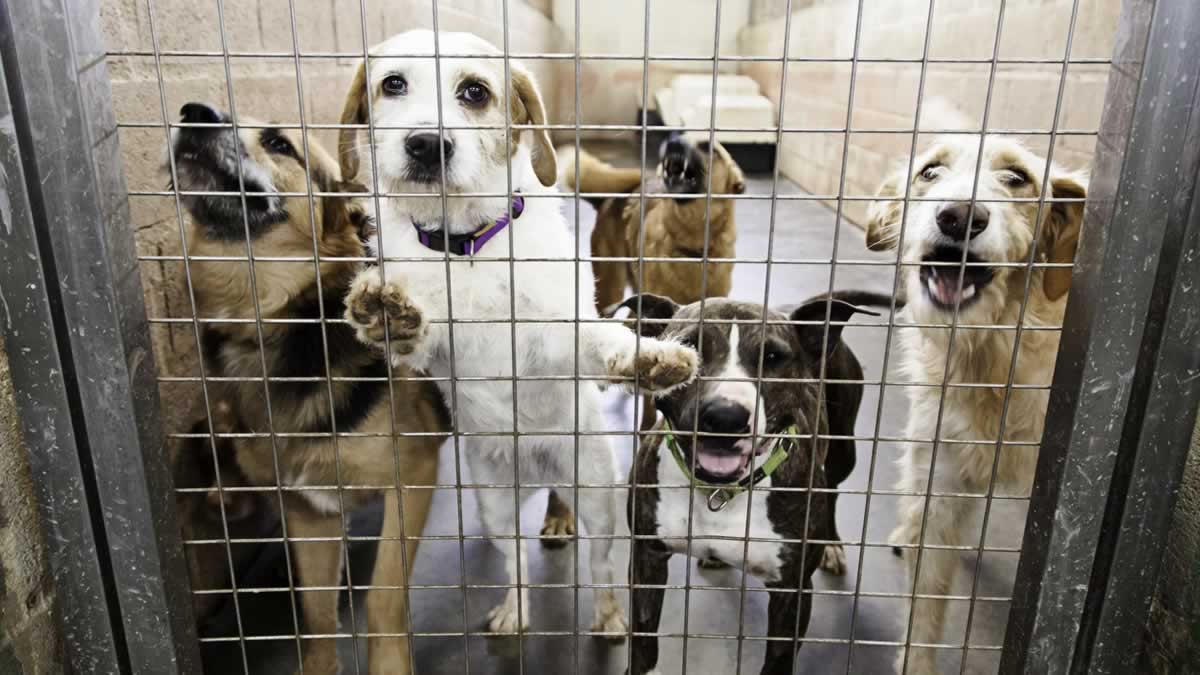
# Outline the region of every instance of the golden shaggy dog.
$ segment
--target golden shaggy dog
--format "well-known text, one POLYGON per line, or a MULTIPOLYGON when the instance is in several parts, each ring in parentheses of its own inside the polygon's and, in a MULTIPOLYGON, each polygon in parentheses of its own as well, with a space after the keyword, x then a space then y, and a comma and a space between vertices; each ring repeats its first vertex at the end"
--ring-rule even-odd
MULTIPOLYGON (((1053 165, 1012 139, 992 136, 982 146, 977 134, 945 137, 915 159, 911 176, 905 168, 886 180, 868 217, 867 243, 873 249, 900 248, 907 320, 923 326, 898 329, 899 363, 903 381, 941 386, 908 386, 910 408, 905 439, 936 439, 937 443, 910 441, 900 462, 899 490, 905 492, 892 542, 901 549, 916 593, 921 597, 912 608, 911 644, 930 645, 942 642, 947 600, 960 563, 960 552, 952 547, 979 544, 978 532, 972 532, 972 517, 994 483, 995 494, 1028 496, 1037 460, 1036 445, 1005 445, 997 456, 1002 426, 1004 442, 1040 442, 1049 392, 1045 389, 1016 389, 1006 393, 1020 323, 1019 352, 1011 378, 1015 385, 1049 385, 1058 349, 1059 331, 1037 329, 1061 325, 1071 280, 1071 268, 1080 234, 1088 178, 1053 165), (910 200, 900 242, 906 185, 910 200), (957 313, 957 327, 951 344, 951 322, 957 313), (1002 419, 1006 396, 1010 397, 1006 419, 1002 419), (979 495, 970 498, 939 496, 948 494, 979 495), (913 581, 920 556, 920 579, 913 581)), ((925 645, 900 654, 897 670, 923 674, 935 672, 935 650, 925 645)))

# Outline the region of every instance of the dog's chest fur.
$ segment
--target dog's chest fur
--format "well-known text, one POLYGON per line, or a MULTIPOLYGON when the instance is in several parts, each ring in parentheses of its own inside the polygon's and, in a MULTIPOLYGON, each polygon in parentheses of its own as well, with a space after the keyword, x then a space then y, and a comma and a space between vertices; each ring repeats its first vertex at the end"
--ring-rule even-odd
MULTIPOLYGON (((574 324, 562 320, 595 317, 591 303, 579 303, 576 298, 592 296, 594 285, 590 275, 577 272, 573 257, 573 242, 557 199, 527 198, 525 212, 477 255, 488 258, 508 256, 510 233, 516 258, 562 258, 562 262, 514 261, 469 261, 459 257, 450 262, 449 288, 444 254, 424 247, 418 241, 410 220, 401 214, 385 214, 384 256, 425 260, 388 263, 388 279, 397 279, 421 307, 429 324, 426 370, 438 377, 451 376, 451 336, 447 319, 453 319, 454 377, 510 377, 515 363, 518 376, 569 375, 575 371, 576 341, 574 324)), ((490 381, 458 381, 454 383, 460 426, 489 431, 512 429, 512 381, 490 381)), ((517 383, 518 407, 521 428, 543 430, 573 430, 576 422, 562 410, 574 400, 573 382, 544 380, 517 383)), ((452 395, 449 381, 438 383, 448 402, 452 395)), ((579 383, 584 395, 596 388, 588 382, 579 383)))
POLYGON ((720 511, 712 512, 706 504, 712 490, 698 488, 693 491, 687 490, 688 482, 664 444, 660 444, 658 462, 660 486, 659 495, 656 517, 656 532, 670 551, 688 554, 689 517, 691 521, 691 556, 699 558, 714 558, 742 568, 746 572, 770 582, 780 580, 784 545, 779 540, 783 538, 775 526, 768 498, 770 493, 758 488, 770 488, 772 484, 770 476, 757 485, 753 491, 741 492, 720 511), (751 540, 747 549, 745 541, 748 532, 751 540))
MULTIPOLYGON (((706 503, 711 491, 705 488, 688 491, 689 482, 664 444, 649 440, 639 451, 634 478, 638 484, 657 484, 661 487, 638 489, 635 517, 637 532, 653 532, 670 552, 687 554, 688 520, 692 522, 690 555, 699 558, 717 558, 767 582, 780 582, 787 564, 799 562, 799 539, 822 539, 828 503, 828 493, 818 492, 810 497, 802 491, 770 491, 774 487, 806 487, 810 484, 808 453, 795 452, 769 477, 758 483, 753 490, 741 492, 720 511, 710 511, 706 503)), ((825 487, 824 471, 819 466, 810 483, 817 488, 825 487)), ((810 553, 809 567, 814 566, 821 553, 810 553)))

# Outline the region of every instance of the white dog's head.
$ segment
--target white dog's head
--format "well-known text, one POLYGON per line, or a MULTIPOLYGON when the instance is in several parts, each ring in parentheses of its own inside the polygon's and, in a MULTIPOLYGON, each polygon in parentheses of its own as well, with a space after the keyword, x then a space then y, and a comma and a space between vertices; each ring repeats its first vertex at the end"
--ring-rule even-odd
MULTIPOLYGON (((505 192, 511 163, 513 189, 534 178, 547 188, 555 183, 557 168, 548 130, 513 131, 510 143, 503 128, 507 118, 514 124, 546 125, 545 107, 532 75, 516 62, 509 61, 510 90, 500 49, 470 33, 437 33, 437 53, 451 55, 435 60, 435 34, 425 29, 398 34, 372 49, 369 67, 359 66, 342 113, 342 124, 366 124, 370 114, 374 127, 374 145, 380 188, 392 192, 439 194, 444 180, 448 197, 446 207, 451 232, 468 231, 505 210, 504 198, 452 198, 456 193, 505 192), (521 137, 532 137, 532 149, 521 137), (438 134, 439 112, 443 131, 438 134), (428 127, 413 129, 390 127, 428 127)), ((357 129, 342 129, 338 142, 343 176, 352 177, 358 174, 361 150, 369 145, 357 129)), ((407 200, 403 208, 423 223, 442 221, 441 199, 423 198, 407 200)))
MULTIPOLYGON (((906 184, 910 195, 900 259, 903 263, 908 302, 918 318, 931 319, 954 312, 956 305, 965 323, 995 323, 1007 308, 1019 303, 1024 289, 1025 269, 1001 265, 1026 262, 1037 235, 1036 262, 1070 264, 1074 259, 1083 213, 1083 202, 1047 202, 1042 210, 1042 227, 1037 229, 1038 199, 1081 199, 1086 197, 1087 177, 1050 166, 1048 186, 1043 186, 1047 162, 1011 138, 990 136, 983 145, 981 162, 979 135, 964 134, 943 137, 914 160, 912 176, 907 174, 907 163, 883 183, 867 217, 867 245, 876 250, 895 248, 899 239, 906 184), (977 164, 980 174, 973 208, 971 203, 977 164), (965 249, 967 267, 961 267, 965 249)), ((1046 301, 1058 301, 1069 289, 1072 269, 1063 267, 1036 268, 1032 294, 1040 289, 1046 301)))

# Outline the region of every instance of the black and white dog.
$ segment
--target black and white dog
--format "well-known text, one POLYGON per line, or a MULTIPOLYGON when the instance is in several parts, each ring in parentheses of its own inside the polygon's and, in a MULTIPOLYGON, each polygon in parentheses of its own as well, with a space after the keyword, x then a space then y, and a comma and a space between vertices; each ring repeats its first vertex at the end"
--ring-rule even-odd
MULTIPOLYGON (((811 612, 811 591, 811 576, 819 565, 838 575, 845 572, 845 554, 839 542, 834 515, 836 493, 816 490, 838 487, 855 464, 854 425, 863 391, 861 365, 840 336, 846 321, 861 310, 859 304, 887 306, 892 299, 874 293, 846 292, 810 299, 789 314, 748 303, 715 298, 681 307, 661 296, 643 294, 621 303, 636 313, 640 297, 641 332, 700 348, 702 377, 656 402, 664 417, 642 443, 632 468, 628 513, 635 540, 631 557, 633 632, 631 674, 640 675, 654 671, 658 661, 657 637, 646 635, 658 631, 670 556, 679 553, 736 566, 764 581, 770 590, 768 636, 792 638, 797 625, 804 636, 811 612), (822 359, 826 383, 820 391, 822 359)), ((795 654, 792 641, 769 641, 762 673, 791 673, 795 654)))

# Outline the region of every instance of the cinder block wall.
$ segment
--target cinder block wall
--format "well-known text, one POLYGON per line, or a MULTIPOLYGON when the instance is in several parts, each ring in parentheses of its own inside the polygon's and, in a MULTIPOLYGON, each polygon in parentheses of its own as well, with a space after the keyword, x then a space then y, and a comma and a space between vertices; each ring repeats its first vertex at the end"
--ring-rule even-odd
MULTIPOLYGON (((872 195, 885 175, 910 153, 911 134, 854 133, 844 151, 845 135, 839 131, 786 134, 780 152, 781 172, 814 194, 837 194, 844 153, 847 159, 845 196, 872 195)), ((915 63, 859 63, 856 75, 850 129, 894 130, 913 129, 921 67, 915 63)), ((841 130, 846 127, 852 68, 849 63, 790 62, 784 103, 784 125, 792 128, 841 130)), ((1061 65, 1021 64, 997 68, 988 129, 1050 130, 1052 123, 1061 65)), ((1010 0, 1006 6, 999 51, 1001 59, 1063 59, 1073 0, 1010 0)), ((861 58, 920 59, 923 52, 929 0, 883 0, 865 3, 857 52, 861 58)), ((960 0, 935 4, 929 55, 931 59, 990 59, 996 37, 1000 0, 960 0)), ((849 58, 854 54, 857 3, 844 0, 805 0, 793 4, 789 50, 792 58, 849 58)), ((926 73, 924 100, 943 98, 981 124, 991 64, 931 64, 926 73)), ((1069 68, 1059 129, 1096 130, 1107 81, 1107 65, 1079 64, 1069 68)), ((1071 59, 1110 58, 1121 0, 1088 0, 1079 5, 1071 59)), ((743 55, 780 57, 783 53, 785 18, 781 3, 755 0, 750 25, 740 35, 743 55)), ((1060 136, 1054 159, 1071 168, 1088 166, 1095 141, 1089 137, 1060 136)), ((744 63, 743 72, 757 79, 766 95, 780 104, 781 66, 777 63, 744 63)), ((849 219, 861 223, 868 203, 846 202, 843 210, 849 219)), ((1048 136, 1022 138, 1042 154, 1048 150, 1048 136)), ((923 114, 922 129, 941 128, 937 121, 923 114)))
POLYGON ((46 543, 28 466, 25 445, 16 412, 8 359, 0 335, 0 474, 5 477, 0 494, 0 672, 9 675, 27 675, 64 672, 61 632, 54 616, 56 595, 46 556, 46 543))
POLYGON ((1192 438, 1188 461, 1179 494, 1166 551, 1159 572, 1159 583, 1153 600, 1139 672, 1159 675, 1200 672, 1200 565, 1196 564, 1200 556, 1200 419, 1192 438))
MULTIPOLYGON (((173 56, 126 55, 109 57, 115 111, 119 122, 162 124, 164 103, 167 117, 177 120, 179 107, 187 101, 207 101, 226 110, 230 108, 227 81, 231 80, 238 117, 299 125, 302 101, 305 123, 327 124, 338 122, 346 90, 360 58, 307 57, 299 61, 303 102, 297 84, 296 43, 302 53, 358 54, 363 51, 363 24, 359 0, 242 0, 224 2, 224 36, 216 1, 156 0, 153 24, 144 0, 101 0, 101 21, 110 52, 153 52, 156 41, 160 52, 188 52, 173 56), (289 5, 294 8, 297 37, 294 45, 289 5), (271 58, 239 56, 248 53, 270 53, 271 58), (227 62, 221 56, 223 43, 232 56, 227 62)), ((169 181, 164 167, 165 134, 162 128, 125 128, 120 139, 129 189, 162 191, 169 181)), ((180 232, 173 198, 133 196, 130 205, 140 255, 180 255, 180 232)), ((147 261, 141 267, 149 317, 188 318, 191 314, 181 262, 147 261)), ((371 46, 400 31, 433 26, 429 0, 365 0, 366 43, 371 46)), ((549 0, 507 2, 514 51, 551 52, 563 50, 559 31, 548 18, 549 0)), ((503 0, 439 0, 439 28, 473 32, 501 45, 503 0)), ((152 326, 158 369, 163 376, 196 375, 195 340, 191 324, 152 326)), ((197 399, 193 385, 167 385, 163 392, 167 429, 179 431, 192 412, 187 405, 197 399)), ((558 64, 543 60, 528 63, 547 92, 557 91, 558 64)), ((336 131, 315 130, 312 137, 329 149, 335 148, 336 131)), ((550 114, 557 119, 554 96, 549 96, 550 114)))

